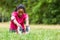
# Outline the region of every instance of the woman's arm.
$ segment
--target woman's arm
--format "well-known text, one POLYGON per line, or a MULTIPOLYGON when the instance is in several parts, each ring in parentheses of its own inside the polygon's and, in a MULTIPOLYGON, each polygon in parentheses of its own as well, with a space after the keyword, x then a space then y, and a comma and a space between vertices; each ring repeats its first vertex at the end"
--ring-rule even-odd
POLYGON ((11 19, 14 23, 15 24, 17 25, 17 33, 20 33, 20 30, 19 30, 21 26, 17 21, 15 17, 13 16, 12 15, 11 19))
POLYGON ((15 18, 13 21, 17 26, 17 27, 21 27, 21 26, 16 20, 15 18))
POLYGON ((30 33, 29 32, 30 30, 29 21, 29 17, 27 15, 26 20, 26 32, 30 33))
POLYGON ((27 15, 26 20, 26 26, 29 26, 29 17, 27 15))
POLYGON ((11 18, 11 21, 12 19, 14 23, 19 27, 21 26, 17 21, 13 15, 11 18))

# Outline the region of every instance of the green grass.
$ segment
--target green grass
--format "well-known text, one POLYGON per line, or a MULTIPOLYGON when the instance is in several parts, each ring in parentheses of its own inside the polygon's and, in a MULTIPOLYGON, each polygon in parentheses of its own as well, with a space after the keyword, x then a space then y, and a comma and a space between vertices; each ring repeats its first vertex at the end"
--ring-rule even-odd
POLYGON ((51 29, 31 29, 31 32, 29 34, 25 35, 24 34, 20 35, 13 33, 9 32, 8 28, 0 28, 0 40, 60 40, 60 30, 54 29, 55 30, 51 29))

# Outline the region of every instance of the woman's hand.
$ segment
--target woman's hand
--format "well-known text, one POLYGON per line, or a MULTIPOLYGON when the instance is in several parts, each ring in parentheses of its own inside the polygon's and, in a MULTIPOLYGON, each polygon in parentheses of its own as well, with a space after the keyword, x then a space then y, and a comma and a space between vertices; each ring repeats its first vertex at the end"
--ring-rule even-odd
POLYGON ((18 27, 22 27, 21 26, 18 22, 17 25, 18 27))

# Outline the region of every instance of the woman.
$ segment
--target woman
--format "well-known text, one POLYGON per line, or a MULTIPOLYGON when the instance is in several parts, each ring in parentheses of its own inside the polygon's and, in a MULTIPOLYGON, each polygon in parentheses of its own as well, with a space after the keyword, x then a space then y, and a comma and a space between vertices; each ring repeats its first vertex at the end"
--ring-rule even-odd
POLYGON ((11 19, 10 27, 10 31, 14 31, 15 32, 20 33, 23 32, 21 33, 25 33, 29 32, 30 27, 29 26, 29 19, 28 14, 26 14, 24 5, 20 4, 12 14, 11 19), (24 22, 26 22, 26 27, 24 26, 24 22), (20 32, 20 31, 21 31, 22 32, 20 32))

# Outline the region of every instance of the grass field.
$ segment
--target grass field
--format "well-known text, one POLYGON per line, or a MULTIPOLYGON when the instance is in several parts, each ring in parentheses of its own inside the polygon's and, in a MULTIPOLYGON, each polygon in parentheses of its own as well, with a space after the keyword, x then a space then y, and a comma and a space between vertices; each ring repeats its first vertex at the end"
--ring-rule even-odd
POLYGON ((31 25, 31 32, 30 33, 25 35, 23 34, 19 35, 19 34, 9 32, 9 26, 8 28, 9 24, 10 23, 3 23, 1 24, 0 22, 0 40, 60 40, 60 28, 58 24, 58 26, 54 25, 50 26, 51 25, 43 25, 45 26, 41 25, 31 25))

